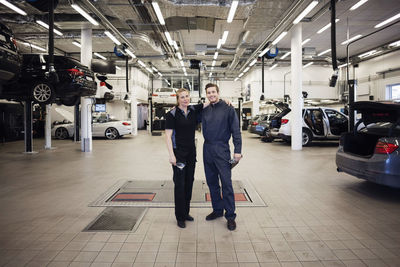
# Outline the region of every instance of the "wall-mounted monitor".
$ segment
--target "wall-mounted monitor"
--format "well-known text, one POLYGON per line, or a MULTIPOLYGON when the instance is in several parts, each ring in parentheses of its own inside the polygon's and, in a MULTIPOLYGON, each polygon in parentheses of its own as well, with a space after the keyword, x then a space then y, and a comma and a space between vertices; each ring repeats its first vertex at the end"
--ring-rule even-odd
POLYGON ((106 104, 95 104, 95 112, 106 112, 106 104))
POLYGON ((92 59, 91 62, 91 69, 93 72, 105 74, 116 74, 116 66, 114 61, 105 60, 99 59, 92 59))

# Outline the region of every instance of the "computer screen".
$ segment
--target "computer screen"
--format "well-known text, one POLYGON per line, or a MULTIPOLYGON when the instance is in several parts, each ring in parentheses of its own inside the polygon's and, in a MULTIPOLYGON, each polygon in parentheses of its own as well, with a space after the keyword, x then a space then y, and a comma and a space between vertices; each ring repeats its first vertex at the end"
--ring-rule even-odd
POLYGON ((95 112, 106 112, 106 104, 95 104, 95 112))

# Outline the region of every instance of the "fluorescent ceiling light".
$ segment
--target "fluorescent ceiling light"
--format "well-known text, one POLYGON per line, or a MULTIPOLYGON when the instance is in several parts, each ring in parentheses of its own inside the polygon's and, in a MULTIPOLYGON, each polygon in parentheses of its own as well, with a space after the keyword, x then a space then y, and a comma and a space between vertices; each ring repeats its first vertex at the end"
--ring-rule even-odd
POLYGON ((233 80, 236 81, 240 78, 237 77, 233 80))
POLYGON ((301 45, 305 45, 307 43, 312 39, 309 38, 305 40, 301 43, 301 45))
POLYGON ((272 43, 272 45, 276 45, 279 41, 285 37, 287 33, 286 31, 282 32, 272 43))
POLYGON ((271 70, 272 70, 277 67, 278 64, 275 64, 268 69, 271 70))
POLYGON ((214 70, 214 67, 211 67, 211 70, 214 70))
POLYGON ((390 47, 395 47, 400 46, 400 40, 395 42, 394 42, 388 45, 390 47))
POLYGON ((155 72, 159 72, 158 71, 153 65, 152 68, 155 72))
POLYGON ((37 46, 36 45, 25 42, 23 42, 21 43, 25 45, 44 52, 47 50, 41 47, 37 46))
POLYGON ((215 52, 213 59, 216 60, 218 56, 218 52, 215 52))
POLYGON ((188 75, 185 71, 184 74, 185 76, 189 76, 188 75))
POLYGON ((183 72, 186 72, 186 68, 184 67, 182 68, 183 72))
POLYGON ((76 41, 74 41, 71 43, 80 48, 81 48, 81 44, 76 41))
POLYGON ((94 19, 85 11, 79 6, 75 4, 71 4, 72 9, 73 8, 89 21, 91 23, 96 26, 97 26, 100 24, 94 19))
POLYGON ((227 37, 229 33, 229 31, 224 31, 221 41, 221 44, 225 44, 227 39, 227 37))
POLYGON ((293 22, 293 24, 297 24, 312 10, 318 3, 318 1, 314 1, 310 3, 303 11, 293 22))
POLYGON ((142 67, 146 67, 145 63, 144 63, 140 60, 137 61, 142 67))
POLYGON ((284 59, 290 55, 291 53, 292 52, 288 52, 284 54, 280 59, 284 59))
POLYGON ((254 65, 257 61, 257 59, 254 59, 249 65, 250 67, 254 65))
POLYGON ((163 76, 162 73, 158 72, 159 76, 162 77, 163 76))
POLYGON ((184 67, 184 63, 181 59, 180 62, 180 63, 182 67, 184 67))
POLYGON ((180 52, 177 52, 176 54, 179 60, 182 60, 182 56, 180 52))
POLYGON ((374 26, 374 28, 378 28, 383 26, 393 21, 398 19, 399 17, 400 19, 400 13, 398 13, 398 14, 378 24, 374 26))
POLYGON ((170 82, 166 79, 164 79, 169 86, 170 84, 170 82))
POLYGON ((321 56, 331 51, 331 49, 328 49, 318 54, 318 56, 321 56))
POLYGON ((368 1, 369 0, 361 0, 358 2, 349 9, 352 11, 356 9, 368 1))
MULTIPOLYGON (((40 20, 36 20, 37 23, 42 26, 46 28, 47 29, 49 29, 49 25, 40 20)), ((55 34, 56 33, 58 35, 63 36, 63 34, 61 32, 54 28, 53 30, 55 34)))
POLYGON ((128 49, 125 50, 127 54, 129 54, 132 58, 136 58, 136 57, 133 53, 133 52, 128 49))
POLYGON ((362 58, 371 56, 377 53, 377 50, 371 50, 371 51, 364 53, 358 56, 358 57, 362 58))
POLYGON ((354 40, 358 39, 359 38, 363 36, 359 34, 360 35, 357 35, 349 39, 342 42, 341 44, 344 45, 349 43, 353 41, 354 40))
POLYGON ((231 7, 228 15, 227 22, 230 23, 232 22, 237 8, 238 7, 238 3, 239 1, 237 0, 233 0, 235 1, 232 1, 231 7))
MULTIPOLYGON (((317 30, 317 34, 320 34, 330 27, 331 27, 331 23, 329 23, 326 25, 318 31, 317 30)), ((335 22, 336 23, 340 20, 338 19, 336 19, 335 22)))
POLYGON ((98 53, 94 52, 96 53, 93 54, 100 58, 104 60, 107 60, 107 58, 98 53))
POLYGON ((163 17, 159 6, 158 3, 153 1, 152 4, 158 19, 161 25, 165 25, 165 22, 163 17))
POLYGON ((173 45, 176 50, 179 50, 179 48, 176 41, 173 41, 173 45))
POLYGON ((238 75, 239 78, 243 76, 244 75, 243 71, 242 73, 238 75))
POLYGON ((212 75, 212 72, 210 72, 209 77, 213 76, 212 75))
POLYGON ((170 45, 173 45, 173 41, 169 32, 167 31, 165 32, 164 32, 168 42, 170 45))
POLYGON ((243 71, 243 73, 246 73, 250 68, 251 67, 246 67, 243 71))
POLYGON ((213 67, 214 67, 216 63, 215 59, 214 61, 213 59, 212 66, 213 67))
POLYGON ((145 67, 145 68, 148 72, 153 73, 153 72, 149 67, 145 67))
POLYGON ((122 69, 118 66, 116 66, 116 69, 120 70, 122 69))
POLYGON ((27 14, 27 13, 18 7, 12 4, 5 0, 0 0, 0 3, 11 9, 16 12, 22 15, 26 16, 27 14))
POLYGON ((303 69, 308 67, 309 66, 313 64, 313 62, 311 62, 307 63, 307 64, 303 66, 303 69))
POLYGON ((267 47, 267 48, 262 51, 259 55, 259 57, 261 57, 265 55, 265 54, 271 49, 267 47))
POLYGON ((119 45, 121 45, 121 43, 108 31, 103 32, 116 44, 119 45))
POLYGON ((348 66, 346 65, 351 65, 351 63, 347 64, 346 62, 345 64, 339 65, 338 68, 342 68, 348 66))
POLYGON ((222 39, 220 39, 218 40, 217 49, 220 49, 222 45, 222 39))

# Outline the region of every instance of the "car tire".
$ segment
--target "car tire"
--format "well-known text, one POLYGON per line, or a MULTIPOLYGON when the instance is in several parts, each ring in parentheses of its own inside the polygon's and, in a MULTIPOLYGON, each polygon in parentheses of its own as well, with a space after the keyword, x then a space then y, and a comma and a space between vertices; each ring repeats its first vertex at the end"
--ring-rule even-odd
POLYGON ((114 140, 118 138, 119 137, 119 133, 117 129, 112 127, 110 127, 105 130, 105 137, 110 140, 114 140))
POLYGON ((303 127, 302 136, 302 145, 305 146, 309 146, 312 142, 312 135, 311 133, 308 129, 304 129, 303 127))
POLYGON ((52 103, 55 97, 55 93, 53 85, 47 82, 41 81, 36 83, 35 83, 31 90, 31 96, 34 102, 41 104, 48 104, 52 103))
POLYGON ((65 98, 61 100, 61 104, 67 106, 74 106, 78 104, 80 100, 80 97, 79 96, 75 96, 73 97, 65 98))
POLYGON ((69 134, 67 129, 63 127, 60 127, 56 129, 55 134, 55 138, 58 139, 63 140, 69 138, 69 134))

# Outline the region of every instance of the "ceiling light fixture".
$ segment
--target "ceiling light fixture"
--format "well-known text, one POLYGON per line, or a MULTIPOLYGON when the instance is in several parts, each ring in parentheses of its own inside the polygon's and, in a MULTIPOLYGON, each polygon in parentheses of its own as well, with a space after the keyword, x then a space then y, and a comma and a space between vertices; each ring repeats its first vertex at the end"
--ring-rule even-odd
POLYGON ((71 43, 80 48, 81 48, 81 44, 76 41, 74 41, 71 43))
POLYGON ((142 67, 146 67, 145 63, 144 63, 140 60, 137 61, 142 67))
POLYGON ((317 56, 321 56, 331 51, 331 49, 328 49, 318 54, 317 56))
POLYGON ((26 16, 27 14, 27 13, 18 7, 12 4, 5 0, 0 0, 0 3, 11 9, 16 12, 22 15, 26 16))
POLYGON ((259 55, 259 57, 262 57, 271 49, 267 47, 267 48, 264 49, 259 55))
POLYGON ((96 52, 93 54, 100 58, 104 60, 107 60, 107 58, 96 52))
POLYGON ((284 54, 280 59, 284 59, 290 55, 291 53, 292 52, 288 52, 284 54))
POLYGON ((249 65, 250 67, 254 65, 257 61, 257 59, 254 59, 249 65))
POLYGON ((79 6, 75 4, 71 4, 72 9, 73 8, 85 18, 91 23, 96 26, 97 26, 100 24, 94 19, 85 11, 79 6))
POLYGON ((305 40, 301 43, 302 46, 309 42, 311 39, 309 38, 305 40))
POLYGON ((238 7, 238 3, 239 1, 237 0, 233 0, 235 1, 232 1, 231 7, 228 15, 227 22, 230 23, 232 22, 237 8, 238 7))
POLYGON ((149 67, 145 67, 145 68, 148 72, 153 73, 153 72, 149 67))
MULTIPOLYGON (((49 25, 40 20, 36 20, 36 24, 37 23, 47 29, 49 29, 49 25)), ((56 29, 55 28, 53 29, 54 33, 55 33, 60 36, 63 36, 63 33, 62 33, 56 29)))
POLYGON ((210 72, 209 77, 213 76, 212 75, 212 72, 210 72))
POLYGON ((22 42, 23 45, 28 46, 41 51, 45 52, 47 50, 43 48, 33 44, 25 42, 22 42))
POLYGON ((318 1, 312 1, 299 15, 293 22, 293 24, 298 24, 318 3, 318 1))
POLYGON ((158 71, 153 65, 152 68, 155 72, 159 72, 158 71))
POLYGON ((221 41, 221 44, 225 44, 229 33, 229 31, 224 31, 221 41))
POLYGON ((180 62, 180 63, 182 67, 184 67, 184 63, 181 59, 180 62))
POLYGON ((176 51, 180 50, 179 49, 179 48, 176 41, 173 41, 173 45, 176 51))
POLYGON ((242 73, 238 75, 239 78, 243 76, 244 75, 243 71, 242 73))
POLYGON ((233 80, 236 81, 240 78, 237 77, 233 80))
POLYGON ((349 39, 342 42, 341 44, 344 45, 349 43, 353 41, 354 40, 358 39, 359 38, 363 36, 360 34, 358 35, 357 35, 349 39))
POLYGON ((215 59, 214 61, 213 59, 212 66, 213 67, 214 67, 216 63, 215 59))
POLYGON ((377 53, 377 50, 373 50, 369 51, 358 56, 360 58, 368 57, 373 55, 377 53))
POLYGON ((182 60, 182 56, 180 52, 177 52, 176 54, 179 60, 182 60))
POLYGON ((133 52, 128 49, 125 50, 127 54, 129 54, 132 58, 136 58, 136 57, 133 53, 133 52))
POLYGON ((222 39, 220 39, 218 40, 217 49, 220 49, 222 45, 222 39))
POLYGON ((154 9, 158 19, 161 25, 165 25, 165 22, 163 17, 159 6, 158 3, 153 1, 152 4, 152 5, 154 9))
MULTIPOLYGON (((328 23, 328 24, 324 26, 324 27, 317 31, 317 34, 321 34, 323 32, 327 29, 331 27, 331 23, 328 23)), ((336 23, 340 20, 338 19, 336 19, 335 22, 336 23)))
POLYGON ((243 73, 246 73, 250 68, 251 67, 246 67, 243 71, 243 73))
POLYGON ((369 0, 361 0, 358 2, 349 9, 350 10, 352 11, 356 9, 368 1, 369 0))
POLYGON ((400 13, 398 13, 398 14, 378 24, 374 26, 374 28, 378 28, 383 26, 393 21, 398 19, 399 17, 400 19, 400 13))
POLYGON ((218 56, 219 53, 217 52, 215 52, 213 59, 216 60, 218 56))
POLYGON ((314 63, 315 62, 311 62, 307 63, 307 64, 303 66, 303 69, 308 67, 314 63))
POLYGON ((400 46, 400 40, 395 42, 394 42, 388 45, 390 47, 395 47, 400 46))
POLYGON ((275 45, 282 39, 286 36, 288 32, 285 31, 281 33, 272 43, 272 45, 275 45))
POLYGON ((118 70, 122 70, 121 69, 119 66, 116 66, 117 71, 118 70))
POLYGON ((275 64, 268 69, 271 70, 272 70, 277 67, 278 64, 275 64))
POLYGON ((211 71, 214 70, 214 67, 211 67, 211 71))
POLYGON ((163 76, 162 73, 158 72, 159 76, 162 77, 163 76))
POLYGON ((166 37, 169 44, 169 45, 173 45, 173 41, 169 32, 167 31, 165 32, 164 32, 166 37))
POLYGON ((171 85, 169 81, 166 79, 164 79, 169 86, 171 85))
POLYGON ((182 68, 183 72, 186 72, 186 68, 184 67, 182 68))
POLYGON ((347 66, 352 64, 350 63, 344 63, 346 64, 339 65, 338 68, 342 68, 347 66))
POLYGON ((109 37, 115 44, 120 45, 122 44, 108 31, 103 32, 108 36, 106 37, 109 37))

